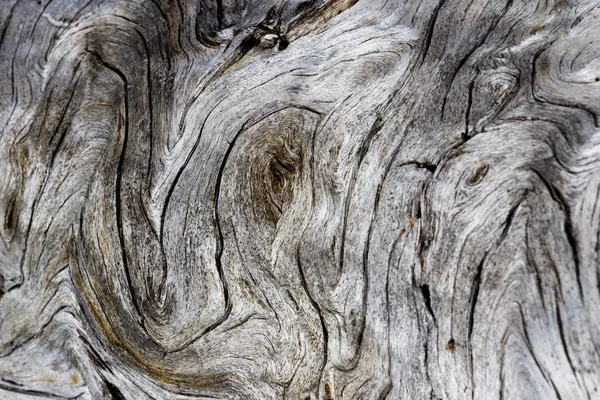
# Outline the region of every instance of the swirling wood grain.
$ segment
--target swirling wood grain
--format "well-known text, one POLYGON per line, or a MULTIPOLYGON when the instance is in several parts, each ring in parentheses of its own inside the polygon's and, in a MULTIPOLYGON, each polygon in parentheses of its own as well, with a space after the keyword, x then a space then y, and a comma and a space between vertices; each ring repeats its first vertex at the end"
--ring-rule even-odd
POLYGON ((600 57, 600 6, 593 0, 38 0, 0 1, 0 398, 5 399, 600 399, 600 57))

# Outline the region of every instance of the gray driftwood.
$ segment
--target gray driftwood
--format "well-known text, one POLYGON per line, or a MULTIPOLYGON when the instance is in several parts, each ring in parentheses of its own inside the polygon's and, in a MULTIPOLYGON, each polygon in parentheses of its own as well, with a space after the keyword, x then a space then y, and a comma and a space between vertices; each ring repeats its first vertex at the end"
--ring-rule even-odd
POLYGON ((195 1, 1 0, 0 11, 0 398, 5 399, 574 399, 600 399, 600 129, 600 8, 596 0, 201 0, 195 1))

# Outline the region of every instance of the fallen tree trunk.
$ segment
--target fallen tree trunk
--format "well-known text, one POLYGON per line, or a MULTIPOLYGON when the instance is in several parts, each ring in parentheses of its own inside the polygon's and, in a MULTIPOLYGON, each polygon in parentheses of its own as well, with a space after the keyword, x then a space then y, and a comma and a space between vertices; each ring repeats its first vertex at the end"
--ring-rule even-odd
POLYGON ((599 251, 600 131, 600 9, 595 1, 467 0, 260 0, 139 1, 7 0, 0 4, 0 285, 0 398, 160 399, 223 398, 242 399, 594 399, 600 397, 600 280, 599 251))

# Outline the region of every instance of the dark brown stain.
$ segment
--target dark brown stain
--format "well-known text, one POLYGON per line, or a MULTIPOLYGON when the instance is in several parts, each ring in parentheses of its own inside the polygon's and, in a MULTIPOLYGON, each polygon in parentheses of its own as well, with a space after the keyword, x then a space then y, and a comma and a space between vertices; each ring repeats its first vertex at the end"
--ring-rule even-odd
POLYGON ((18 221, 18 211, 17 202, 15 197, 10 199, 10 200, 5 211, 4 222, 4 230, 10 233, 13 233, 16 228, 18 221))
POLYGON ((257 172, 262 171, 261 176, 255 176, 255 186, 260 192, 254 200, 265 204, 265 210, 268 221, 277 222, 292 199, 297 177, 302 169, 304 154, 302 143, 290 133, 286 134, 268 135, 263 142, 265 147, 255 161, 258 165, 257 172))
POLYGON ((333 388, 332 387, 331 383, 328 381, 327 380, 324 384, 324 400, 334 400, 333 388))
POLYGON ((318 8, 313 8, 309 11, 299 15, 296 18, 290 25, 289 31, 296 31, 290 36, 294 36, 292 40, 303 36, 317 29, 334 17, 347 10, 356 4, 359 0, 333 0, 318 8))
POLYGON ((473 186, 477 185, 482 182, 485 177, 486 176, 489 169, 489 165, 485 164, 485 165, 480 166, 476 171, 469 179, 467 183, 469 186, 473 186))
POLYGON ((28 166, 29 152, 27 148, 25 147, 20 147, 18 151, 18 159, 20 167, 23 173, 23 177, 27 177, 28 175, 28 166))

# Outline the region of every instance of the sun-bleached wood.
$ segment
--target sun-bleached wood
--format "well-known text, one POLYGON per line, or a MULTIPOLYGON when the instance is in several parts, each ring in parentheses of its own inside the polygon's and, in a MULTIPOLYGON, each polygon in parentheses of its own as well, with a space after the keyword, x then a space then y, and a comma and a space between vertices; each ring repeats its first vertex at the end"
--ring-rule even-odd
POLYGON ((0 8, 0 399, 566 399, 600 399, 600 58, 600 6, 593 0, 84 0, 2 0, 0 8))

